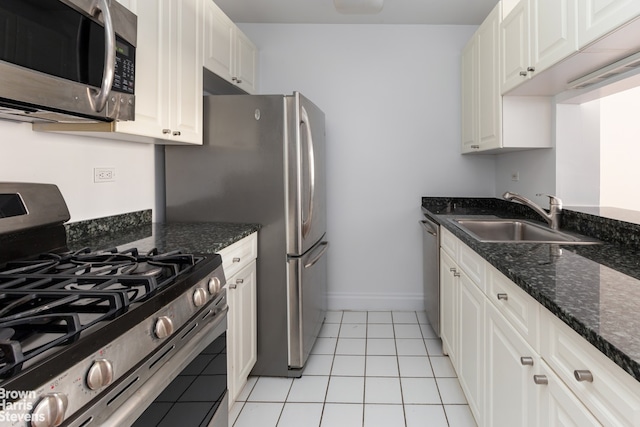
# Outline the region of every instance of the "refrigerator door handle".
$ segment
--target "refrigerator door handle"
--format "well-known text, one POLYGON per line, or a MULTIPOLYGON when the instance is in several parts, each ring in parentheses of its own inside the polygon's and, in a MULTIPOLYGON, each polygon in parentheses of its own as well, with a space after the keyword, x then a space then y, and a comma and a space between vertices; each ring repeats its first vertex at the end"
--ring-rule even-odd
POLYGON ((329 242, 328 241, 324 241, 317 245, 320 250, 320 252, 310 261, 304 264, 304 269, 309 268, 316 264, 322 257, 326 252, 327 251, 329 246, 329 242))
POLYGON ((305 238, 310 233, 313 216, 315 185, 315 158, 313 141, 310 123, 308 114, 304 106, 300 105, 300 124, 301 131, 304 126, 308 148, 307 152, 309 167, 308 173, 309 177, 309 198, 308 215, 305 221, 304 217, 303 215, 302 230, 302 237, 305 238))

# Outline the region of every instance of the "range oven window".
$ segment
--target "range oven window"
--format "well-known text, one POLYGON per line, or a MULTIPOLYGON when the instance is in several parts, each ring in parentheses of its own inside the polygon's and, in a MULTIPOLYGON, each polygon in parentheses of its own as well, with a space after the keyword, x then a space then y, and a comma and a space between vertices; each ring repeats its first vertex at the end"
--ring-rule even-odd
MULTIPOLYGON (((100 87, 102 83, 104 64, 104 29, 102 25, 58 0, 13 0, 0 2, 0 32, 2 39, 0 46, 0 59, 26 68, 80 83, 100 87)), ((117 70, 116 74, 133 73, 126 64, 134 64, 134 47, 116 35, 117 43, 116 52, 121 70, 117 70)), ((126 83, 120 86, 114 84, 113 90, 121 92, 133 93, 133 83, 129 84, 129 78, 126 83)))
POLYGON ((219 406, 228 404, 223 400, 227 390, 227 373, 226 332, 219 336, 183 370, 138 419, 132 426, 137 427, 171 427, 175 426, 186 427, 208 426, 218 409, 226 411, 226 407, 219 406))

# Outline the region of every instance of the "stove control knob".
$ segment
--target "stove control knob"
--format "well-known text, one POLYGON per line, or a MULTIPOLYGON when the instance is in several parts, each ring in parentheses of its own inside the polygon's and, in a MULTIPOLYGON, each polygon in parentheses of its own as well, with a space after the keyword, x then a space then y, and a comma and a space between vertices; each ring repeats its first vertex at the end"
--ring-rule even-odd
POLYGON ((213 295, 217 294, 221 289, 222 285, 220 279, 217 277, 211 277, 208 282, 208 289, 210 294, 213 295))
POLYGON ((163 339, 171 335, 174 331, 174 329, 172 321, 169 317, 165 316, 160 316, 156 321, 154 329, 154 332, 157 338, 163 339))
POLYGON ((92 364, 88 372, 86 380, 88 387, 92 390, 97 390, 112 383, 113 379, 113 366, 111 362, 105 359, 99 359, 92 364))
POLYGON ((46 395, 39 401, 34 410, 31 417, 31 426, 36 427, 55 427, 61 425, 64 420, 68 402, 66 395, 61 393, 54 393, 46 395))
POLYGON ((207 301, 208 296, 207 291, 203 288, 198 288, 194 291, 193 298, 193 302, 196 307, 200 307, 206 303, 207 301))

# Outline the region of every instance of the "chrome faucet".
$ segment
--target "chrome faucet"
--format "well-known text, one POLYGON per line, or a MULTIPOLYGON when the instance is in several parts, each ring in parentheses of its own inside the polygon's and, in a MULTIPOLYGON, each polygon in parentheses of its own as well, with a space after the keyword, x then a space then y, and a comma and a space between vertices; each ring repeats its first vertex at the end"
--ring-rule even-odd
MULTIPOLYGON (((509 192, 505 192, 502 197, 507 200, 515 200, 529 207, 542 216, 552 229, 556 230, 559 228, 560 220, 560 216, 562 212, 562 201, 557 197, 550 195, 545 195, 550 198, 549 213, 548 213, 543 209, 532 201, 518 194, 509 192)), ((542 196, 546 194, 536 194, 536 196, 542 196)))

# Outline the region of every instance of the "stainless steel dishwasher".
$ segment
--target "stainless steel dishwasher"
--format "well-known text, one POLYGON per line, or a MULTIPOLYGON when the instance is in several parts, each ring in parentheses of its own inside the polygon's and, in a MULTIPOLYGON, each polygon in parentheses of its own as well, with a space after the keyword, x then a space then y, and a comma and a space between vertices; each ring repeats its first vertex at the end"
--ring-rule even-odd
POLYGON ((425 217, 421 222, 423 230, 423 273, 424 301, 427 318, 439 338, 440 335, 440 300, 439 277, 439 248, 440 244, 439 237, 439 225, 425 217))

